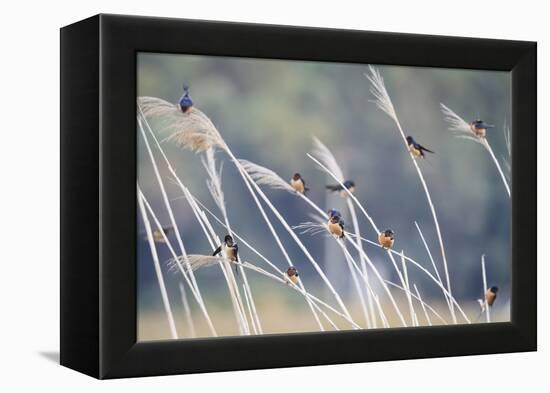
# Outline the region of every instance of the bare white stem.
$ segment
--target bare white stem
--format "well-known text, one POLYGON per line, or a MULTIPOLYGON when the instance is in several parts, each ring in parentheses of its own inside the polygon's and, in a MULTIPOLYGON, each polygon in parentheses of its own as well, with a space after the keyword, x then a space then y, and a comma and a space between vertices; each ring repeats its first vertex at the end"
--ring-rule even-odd
POLYGON ((404 274, 404 287, 406 290, 406 295, 408 302, 411 321, 411 325, 415 327, 415 322, 417 319, 412 301, 412 299, 408 276, 408 272, 407 265, 405 260, 403 251, 401 251, 401 255, 402 267, 404 274))
MULTIPOLYGON (((140 117, 138 115, 138 125, 144 141, 161 193, 164 204, 169 215, 170 221, 172 226, 182 254, 185 258, 186 253, 176 220, 172 210, 171 205, 166 192, 163 181, 147 137, 140 117)), ((194 290, 194 297, 201 306, 201 309, 206 319, 212 334, 215 335, 215 330, 212 324, 199 288, 193 273, 189 273, 190 283, 194 290)), ((141 117, 145 120, 145 124, 149 127, 144 117, 141 117)), ((149 129, 151 133, 153 132, 149 129)))
MULTIPOLYGON (((162 235, 163 239, 173 258, 178 258, 177 254, 172 246, 170 241, 165 233, 162 228, 162 225, 156 216, 153 210, 139 186, 137 188, 138 196, 142 201, 147 210, 149 215, 152 217, 159 232, 162 235)), ((212 335, 217 337, 217 333, 211 320, 206 308, 205 304, 200 300, 196 290, 185 271, 179 264, 180 272, 185 281, 189 287, 198 304, 201 311, 206 320, 208 326, 212 335)), ((184 256, 187 258, 187 255, 184 256)))
POLYGON ((486 318, 486 322, 489 323, 491 322, 490 312, 490 308, 488 302, 487 296, 485 295, 488 288, 486 274, 485 257, 484 253, 481 258, 482 269, 483 285, 483 295, 485 310, 486 318))
MULTIPOLYGON (((473 141, 483 146, 489 153, 499 173, 509 197, 511 197, 511 191, 506 177, 504 174, 500 164, 495 156, 493 151, 489 143, 485 137, 480 137, 474 134, 470 128, 470 125, 461 117, 448 107, 441 103, 440 105, 442 112, 445 116, 445 120, 449 123, 449 130, 457 134, 457 137, 473 141)), ((505 131, 505 136, 508 152, 511 152, 509 141, 507 133, 505 131)))
MULTIPOLYGON (((436 275, 440 283, 442 283, 442 280, 440 276, 439 271, 429 248, 429 247, 417 222, 415 220, 415 225, 423 243, 433 267, 436 275)), ((451 305, 451 304, 446 294, 444 292, 444 296, 450 311, 451 305)))
MULTIPOLYGON (((210 180, 208 184, 210 192, 221 212, 225 222, 228 233, 232 236, 232 231, 230 226, 222 188, 221 169, 217 172, 214 154, 214 149, 208 149, 206 152, 206 158, 203 162, 209 176, 210 180)), ((262 329, 259 317, 258 316, 255 303, 246 273, 240 265, 238 268, 243 278, 245 294, 248 298, 249 303, 250 303, 251 317, 256 330, 262 333, 262 329)), ((238 300, 243 313, 244 315, 244 309, 236 281, 232 270, 230 270, 229 274, 234 285, 238 300)))
MULTIPOLYGON (((330 305, 317 297, 303 290, 298 286, 278 276, 268 272, 248 262, 241 263, 243 267, 247 268, 272 279, 284 284, 289 287, 300 293, 304 296, 313 301, 314 307, 320 312, 320 308, 314 303, 321 305, 332 312, 345 320, 351 324, 354 329, 363 329, 351 319, 347 316, 330 305)), ((321 311, 324 317, 328 320, 330 324, 338 330, 336 326, 325 313, 321 311)))
MULTIPOLYGON (((449 323, 434 309, 434 308, 427 303, 423 301, 416 295, 411 293, 412 298, 420 302, 439 319, 443 323, 446 325, 449 323)), ((397 284, 387 281, 388 284, 405 292, 407 292, 407 290, 397 284)))
POLYGON ((187 323, 187 328, 189 332, 189 337, 194 338, 196 337, 196 334, 192 316, 185 289, 184 285, 181 283, 179 283, 179 288, 182 302, 187 323))
MULTIPOLYGON (((138 107, 141 116, 138 116, 138 122, 140 130, 153 166, 154 171, 160 188, 164 203, 169 214, 170 219, 181 253, 184 258, 184 263, 187 255, 175 218, 165 189, 164 184, 143 126, 141 122, 144 122, 150 134, 162 155, 165 159, 170 169, 171 166, 160 145, 157 139, 149 125, 139 106, 138 107)), ((239 323, 241 334, 247 334, 247 328, 243 322, 246 319, 242 313, 244 311, 239 309, 238 300, 236 296, 238 292, 233 288, 236 286, 231 284, 230 276, 225 271, 223 264, 219 264, 226 279, 235 311, 236 316, 239 323)), ((207 309, 204 306, 204 301, 201 294, 193 272, 188 268, 191 281, 197 295, 198 299, 203 305, 203 309, 207 309)))
MULTIPOLYGON (((356 244, 361 251, 359 253, 361 264, 361 268, 366 281, 367 283, 369 280, 368 271, 363 253, 362 242, 357 239, 361 237, 361 234, 356 212, 353 202, 348 198, 346 201, 351 218, 355 234, 357 237, 356 240, 356 244)), ((370 314, 367 314, 367 321, 368 325, 372 325, 372 327, 376 328, 376 318, 374 314, 374 309, 373 300, 369 290, 366 291, 367 294, 368 308, 370 314)))
MULTIPOLYGON (((227 152, 230 157, 239 171, 239 172, 248 188, 251 184, 257 193, 267 205, 283 226, 291 236, 299 247, 303 251, 307 258, 314 267, 325 283, 335 298, 345 315, 352 319, 350 314, 340 296, 334 288, 320 267, 286 221, 263 192, 253 179, 228 148, 227 152)), ((253 195, 253 191, 249 189, 253 195)))
POLYGON ((155 271, 161 294, 161 296, 169 327, 170 332, 173 339, 178 339, 178 335, 177 331, 165 284, 157 253, 156 246, 154 241, 150 223, 141 198, 138 197, 138 203, 145 227, 153 261, 155 271))
POLYGON ((511 197, 511 192, 510 187, 508 184, 508 182, 499 162, 496 157, 490 145, 486 139, 483 140, 483 145, 489 153, 498 171, 509 197, 511 197))
MULTIPOLYGON (((261 334, 257 327, 256 328, 256 323, 255 312, 252 310, 251 303, 249 296, 249 292, 246 287, 246 284, 243 284, 243 291, 246 304, 247 308, 250 318, 250 323, 251 323, 254 334, 261 334)), ((240 268, 241 270, 245 270, 241 267, 240 268)))
POLYGON ((432 322, 430 318, 425 305, 422 299, 419 291, 415 283, 414 285, 415 291, 418 299, 421 304, 426 320, 429 326, 432 326, 432 322))
MULTIPOLYGON (((375 101, 379 108, 386 112, 395 123, 401 135, 405 147, 408 152, 408 145, 405 134, 398 118, 390 97, 386 89, 383 79, 377 70, 373 67, 369 66, 371 74, 366 76, 372 86, 371 91, 376 99, 375 101)), ((410 151, 409 156, 417 172, 420 181, 422 185, 431 211, 439 242, 441 254, 444 265, 448 292, 452 294, 451 284, 448 269, 445 248, 436 211, 425 179, 416 159, 410 151)), ((453 303, 450 308, 452 320, 455 324, 457 323, 453 303)))
MULTIPOLYGON (((347 188, 338 177, 327 167, 316 158, 308 153, 307 155, 311 159, 322 169, 328 174, 336 181, 337 181, 342 188, 346 193, 355 203, 359 208, 364 215, 368 220, 376 233, 380 233, 380 231, 373 220, 362 205, 353 194, 347 188)), ((389 249, 387 251, 388 255, 397 274, 402 284, 404 283, 402 274, 398 267, 396 261, 389 249)), ((360 254, 365 257, 365 260, 368 260, 368 257, 355 243, 350 243, 355 246, 360 254)), ((396 304, 392 297, 392 302, 397 311, 400 316, 401 314, 396 304)), ((405 319, 402 319, 402 323, 406 325, 405 319)))

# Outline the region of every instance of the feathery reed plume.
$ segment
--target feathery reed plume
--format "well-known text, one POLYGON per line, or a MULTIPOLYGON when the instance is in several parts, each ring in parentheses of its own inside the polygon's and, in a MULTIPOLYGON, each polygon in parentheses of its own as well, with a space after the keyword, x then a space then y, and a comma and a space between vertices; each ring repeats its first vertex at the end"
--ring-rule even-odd
POLYGON ((180 282, 178 286, 180 291, 180 294, 185 315, 186 316, 187 326, 189 333, 189 337, 194 338, 196 337, 196 334, 194 325, 190 308, 187 298, 186 290, 185 289, 184 285, 180 282))
MULTIPOLYGON (((365 74, 366 78, 370 81, 371 85, 370 91, 374 96, 376 105, 387 114, 395 123, 402 137, 405 148, 409 152, 407 139, 398 118, 392 102, 387 90, 383 79, 380 73, 373 67, 369 65, 370 74, 365 74)), ((450 294, 452 291, 448 269, 445 248, 436 211, 426 182, 417 161, 411 152, 408 153, 416 170, 420 181, 424 189, 425 193, 433 218, 440 246, 440 249, 445 271, 447 288, 450 294)), ((451 314, 453 322, 456 324, 456 317, 453 304, 451 306, 451 314)))
POLYGON ((332 153, 317 137, 313 137, 313 147, 312 154, 319 158, 320 161, 337 177, 339 181, 343 182, 345 179, 342 171, 336 159, 332 153))
MULTIPOLYGON (((189 263, 186 267, 184 258, 180 256, 176 259, 171 259, 168 261, 168 265, 173 271, 177 264, 182 265, 184 269, 189 269, 195 271, 202 268, 219 265, 219 264, 225 262, 223 257, 207 255, 195 254, 189 254, 187 257, 189 263)), ((238 265, 238 262, 228 260, 229 263, 238 265)))
MULTIPOLYGON (((345 180, 343 173, 336 159, 328 147, 322 143, 320 139, 313 137, 313 146, 312 154, 314 155, 337 177, 339 182, 343 183, 345 180)), ((359 237, 361 236, 357 215, 352 201, 348 197, 346 201, 349 210, 355 235, 359 237)), ((376 327, 376 319, 374 315, 374 310, 373 301, 369 291, 366 291, 368 304, 368 310, 369 314, 366 317, 369 326, 371 323, 376 327)), ((362 250, 359 252, 362 271, 367 283, 369 279, 365 259, 363 256, 362 247, 362 243, 357 240, 357 246, 362 250)))
POLYGON ((201 111, 195 107, 191 107, 185 113, 180 110, 178 106, 156 97, 138 97, 138 104, 146 118, 158 119, 162 130, 170 134, 166 139, 175 143, 181 147, 184 147, 196 152, 202 152, 214 147, 218 147, 225 151, 226 146, 219 132, 210 119, 201 111))
MULTIPOLYGON (((312 160, 343 187, 343 191, 351 198, 371 224, 377 234, 380 232, 373 220, 362 205, 357 199, 331 171, 322 163, 319 160, 308 153, 307 156, 312 160)), ((379 274, 378 274, 368 256, 356 242, 350 242, 351 245, 364 257, 366 261, 373 269, 379 280, 380 280, 379 274)), ((406 327, 406 323, 390 291, 386 285, 385 289, 396 311, 400 318, 402 324, 406 327)), ((404 279, 390 250, 387 250, 388 255, 396 272, 402 284, 404 279)), ((309 202, 312 206, 316 205, 310 201, 309 202)), ((304 199, 308 200, 305 196, 304 199)), ((360 237, 355 236, 356 238, 360 237)))
POLYGON ((149 220, 143 204, 142 198, 138 196, 138 204, 145 227, 153 261, 155 271, 161 294, 163 304, 167 318, 170 332, 173 339, 178 339, 178 335, 172 311, 167 292, 162 272, 159 261, 155 242, 153 238, 153 235, 149 220))
MULTIPOLYGON (((159 170, 152 150, 150 145, 142 123, 142 118, 158 145, 158 143, 154 135, 150 129, 146 120, 140 107, 138 106, 139 113, 138 120, 138 126, 148 153, 161 193, 163 201, 169 216, 171 225, 173 228, 181 253, 185 258, 186 252, 172 208, 159 170)), ((195 300, 201 305, 201 309, 208 323, 211 333, 215 335, 215 330, 209 316, 199 288, 193 273, 191 271, 189 279, 194 289, 195 300)))
MULTIPOLYGON (((478 143, 486 149, 495 165, 507 192, 509 197, 511 197, 511 191, 507 179, 488 141, 485 137, 477 137, 472 131, 469 124, 448 107, 441 103, 440 105, 442 112, 445 116, 445 120, 449 123, 449 129, 453 132, 460 138, 471 140, 478 143)), ((504 136, 507 140, 507 148, 509 148, 509 138, 506 137, 506 131, 504 136)))
POLYGON ((239 159, 239 161, 243 167, 250 175, 258 185, 262 185, 267 186, 271 188, 284 190, 292 193, 296 193, 296 192, 287 181, 284 180, 278 175, 273 171, 267 168, 243 159, 239 159))
MULTIPOLYGON (((220 243, 219 239, 212 240, 211 235, 214 236, 214 231, 205 215, 199 211, 195 200, 192 196, 187 188, 182 183, 171 164, 152 130, 144 116, 142 116, 146 125, 150 135, 155 142, 157 147, 177 185, 178 185, 183 192, 185 197, 190 205, 202 229, 211 245, 212 249, 216 249, 216 245, 220 243), (204 226, 208 226, 208 229, 204 226)), ((222 271, 230 289, 230 292, 233 292, 229 283, 229 278, 225 270, 223 265, 220 265, 222 271)), ((315 311, 314 307, 310 305, 313 314, 320 327, 321 331, 323 329, 322 325, 315 311)), ((235 308, 236 315, 240 314, 240 310, 235 308)), ((138 106, 141 114, 141 108, 138 106)), ((302 285, 302 281, 300 281, 300 285, 302 285)), ((201 206, 205 209, 204 205, 201 206)), ((309 298, 307 300, 309 303, 309 298)), ((232 298, 233 300, 233 293, 232 298)))
MULTIPOLYGON (((249 161, 240 159, 240 160, 235 159, 234 162, 238 169, 262 216, 274 238, 277 244, 284 256, 289 266, 293 266, 291 259, 283 245, 277 233, 251 187, 248 183, 248 179, 243 175, 243 171, 247 173, 250 171, 252 172, 251 176, 264 184, 269 185, 274 188, 285 189, 283 184, 287 187, 286 190, 293 192, 295 191, 277 175, 272 171, 249 161)), ((325 330, 313 306, 310 301, 306 299, 313 315, 321 331, 325 330)), ((298 284, 301 288, 305 290, 304 284, 300 281, 298 284)))
MULTIPOLYGON (((279 276, 285 276, 285 273, 282 271, 263 255, 255 248, 242 237, 235 232, 233 232, 235 238, 244 245, 251 251, 257 255, 261 259, 265 262, 279 274, 279 276)), ((197 198, 193 197, 198 204, 217 222, 223 227, 225 227, 225 225, 221 219, 220 219, 212 212, 201 202, 197 198)), ((346 317, 343 313, 336 312, 339 316, 347 320, 348 322, 353 323, 353 321, 346 319, 346 317)), ((332 321, 328 320, 329 323, 337 330, 339 330, 332 321)), ((312 305, 317 308, 316 304, 312 305)))
MULTIPOLYGON (((167 194, 151 148, 142 123, 146 125, 149 134, 154 141, 157 147, 171 172, 175 173, 150 126, 140 106, 138 104, 138 124, 153 167, 162 196, 170 218, 171 224, 174 228, 177 241, 181 251, 181 255, 185 258, 186 252, 167 194)), ((220 266, 227 282, 233 304, 235 308, 236 317, 242 332, 246 331, 246 326, 243 325, 242 316, 236 305, 237 299, 229 278, 224 269, 223 265, 220 266)), ((201 308, 205 313, 206 308, 192 270, 188 268, 190 278, 196 293, 198 301, 203 305, 201 308)), ((209 322, 210 331, 215 332, 212 324, 209 322)), ((205 315, 206 320, 210 322, 210 317, 205 315)), ((182 269, 182 274, 186 273, 182 269)))

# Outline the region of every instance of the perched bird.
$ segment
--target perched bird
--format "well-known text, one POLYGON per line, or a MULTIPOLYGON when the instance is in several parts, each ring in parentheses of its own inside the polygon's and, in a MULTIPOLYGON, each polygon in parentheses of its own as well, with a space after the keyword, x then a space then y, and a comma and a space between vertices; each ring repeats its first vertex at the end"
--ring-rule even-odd
POLYGON ((483 120, 475 120, 469 123, 470 127, 470 128, 475 135, 481 138, 483 138, 486 136, 486 132, 488 128, 494 128, 494 125, 488 124, 483 121, 483 120))
POLYGON ((485 293, 485 300, 481 299, 478 299, 478 303, 480 304, 481 310, 483 313, 485 310, 485 306, 486 302, 489 307, 491 307, 494 303, 497 297, 498 287, 495 286, 489 287, 485 293))
MULTIPOLYGON (((163 227, 162 230, 158 229, 154 230, 152 233, 153 240, 157 243, 166 243, 165 239, 173 229, 172 225, 167 227, 163 227)), ((144 239, 145 239, 149 238, 145 234, 144 239)))
POLYGON ((387 250, 389 249, 393 246, 394 242, 394 238, 395 234, 393 230, 389 229, 386 229, 386 230, 380 233, 378 238, 379 242, 379 243, 383 248, 387 250))
POLYGON ((182 112, 185 113, 193 106, 193 102, 192 99, 189 94, 189 87, 184 85, 183 90, 184 88, 184 93, 182 97, 180 98, 179 102, 179 106, 182 112))
MULTIPOLYGON (((238 257, 238 247, 237 243, 233 241, 233 239, 230 235, 226 235, 222 244, 216 249, 212 255, 215 256, 223 252, 223 256, 232 262, 239 262, 238 257)), ((234 268, 238 273, 237 267, 234 268)))
POLYGON ((406 141, 407 139, 408 148, 412 155, 416 157, 420 157, 424 158, 425 157, 424 152, 435 153, 416 142, 412 136, 407 136, 406 141))
POLYGON ((296 192, 304 194, 309 190, 305 185, 305 181, 301 176, 299 173, 295 173, 292 177, 290 181, 290 183, 292 187, 296 192))
POLYGON ((329 219, 330 218, 334 216, 336 216, 341 217, 341 213, 337 210, 335 209, 332 209, 328 210, 329 219))
POLYGON ((290 266, 285 273, 285 278, 297 286, 299 274, 296 268, 292 266, 290 266))
POLYGON ((329 219, 327 224, 329 232, 333 235, 340 239, 344 238, 345 236, 344 225, 344 221, 341 217, 340 215, 332 215, 329 219))
POLYGON ((347 192, 344 190, 347 189, 352 194, 355 190, 355 185, 354 181, 350 180, 345 180, 343 183, 344 187, 343 188, 341 184, 333 185, 326 185, 326 189, 333 192, 340 192, 340 196, 343 197, 347 196, 347 192))

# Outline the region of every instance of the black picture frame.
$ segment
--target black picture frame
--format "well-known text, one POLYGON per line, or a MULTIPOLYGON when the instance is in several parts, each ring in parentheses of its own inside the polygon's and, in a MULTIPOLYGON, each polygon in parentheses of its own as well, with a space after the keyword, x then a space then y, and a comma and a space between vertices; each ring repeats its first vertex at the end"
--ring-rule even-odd
POLYGON ((536 229, 536 43, 528 42, 293 27, 111 15, 98 15, 61 29, 61 364, 97 378, 110 378, 405 359, 530 351, 537 349, 536 229), (512 282, 511 322, 471 325, 384 329, 376 330, 141 342, 136 339, 136 54, 140 51, 357 63, 500 70, 512 71, 512 139, 513 151, 512 170, 514 185, 512 191, 512 282))

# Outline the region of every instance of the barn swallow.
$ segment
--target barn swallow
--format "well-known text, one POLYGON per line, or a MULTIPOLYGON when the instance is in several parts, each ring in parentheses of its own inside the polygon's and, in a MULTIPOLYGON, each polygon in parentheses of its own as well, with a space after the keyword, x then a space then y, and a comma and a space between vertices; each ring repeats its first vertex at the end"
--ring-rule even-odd
MULTIPOLYGON (((239 263, 238 254, 238 247, 237 243, 233 241, 233 239, 230 235, 226 235, 222 244, 216 249, 212 255, 215 256, 223 251, 222 255, 230 261, 239 263)), ((235 267, 236 272, 238 272, 236 265, 235 267)))
POLYGON ((342 239, 345 237, 344 224, 344 220, 338 215, 332 215, 329 219, 327 224, 329 232, 337 237, 337 238, 342 239))
POLYGON ((291 282, 295 285, 297 285, 298 281, 299 274, 296 268, 292 266, 290 266, 285 273, 285 278, 291 282))
POLYGON ((498 287, 494 286, 491 287, 486 290, 485 295, 485 300, 479 299, 478 298, 478 302, 480 305, 482 312, 485 311, 485 301, 490 308, 494 303, 497 297, 498 287))
POLYGON ((335 209, 332 209, 328 210, 329 219, 330 218, 334 216, 336 216, 341 217, 341 213, 337 210, 335 209))
POLYGON ((339 192, 341 197, 343 197, 347 196, 347 192, 343 189, 345 188, 352 194, 355 190, 355 185, 354 181, 350 180, 345 180, 342 184, 345 186, 343 187, 339 184, 335 185, 326 185, 326 189, 327 189, 333 192, 339 192))
POLYGON ((183 90, 184 88, 184 93, 182 97, 180 98, 179 102, 179 106, 182 112, 185 113, 193 106, 193 101, 190 95, 189 94, 189 87, 184 85, 183 90))
POLYGON ((299 173, 295 173, 292 177, 290 181, 290 183, 292 187, 296 192, 304 194, 310 189, 305 186, 305 181, 301 176, 299 173))
POLYGON ((393 230, 390 229, 386 229, 386 230, 380 233, 378 237, 379 243, 383 248, 387 250, 391 248, 393 246, 394 242, 394 238, 395 234, 393 230))
MULTIPOLYGON (((164 243, 166 242, 164 238, 163 234, 167 237, 173 229, 172 225, 167 227, 163 227, 162 230, 158 229, 157 229, 152 232, 152 235, 154 242, 159 243, 164 243)), ((147 236, 145 234, 144 239, 147 239, 147 236)))
POLYGON ((494 128, 494 125, 488 124, 486 123, 482 120, 475 120, 469 123, 471 131, 477 136, 481 138, 483 138, 486 136, 486 132, 488 128, 494 128))
POLYGON ((435 153, 416 142, 412 136, 407 136, 406 138, 409 150, 414 157, 420 157, 424 158, 425 157, 424 152, 435 153))

